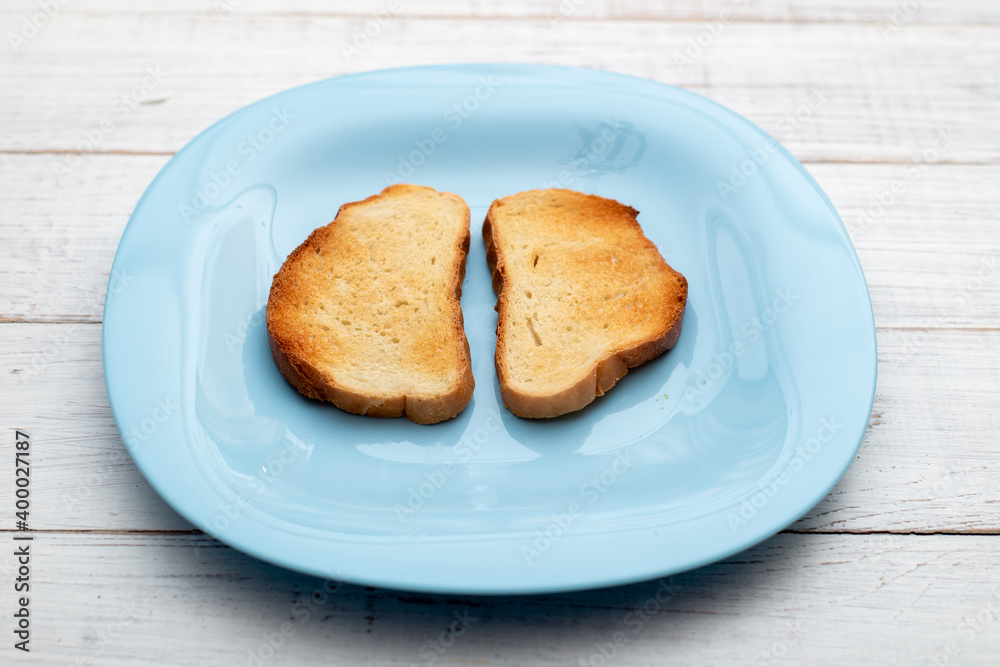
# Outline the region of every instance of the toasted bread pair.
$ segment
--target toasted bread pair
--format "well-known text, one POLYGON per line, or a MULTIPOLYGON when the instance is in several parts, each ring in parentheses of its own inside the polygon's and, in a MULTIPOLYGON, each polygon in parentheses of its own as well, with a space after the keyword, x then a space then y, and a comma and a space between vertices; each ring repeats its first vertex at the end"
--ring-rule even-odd
MULTIPOLYGON (((346 411, 380 417, 405 416, 416 423, 431 424, 456 416, 470 401, 474 386, 469 347, 464 331, 460 297, 470 239, 468 205, 456 195, 417 185, 393 185, 366 200, 343 205, 332 223, 318 229, 290 255, 274 278, 267 307, 267 326, 272 353, 284 377, 304 395, 333 403, 346 411)), ((552 417, 581 409, 612 387, 627 371, 672 347, 679 338, 687 292, 686 279, 667 264, 636 222, 637 211, 612 200, 567 190, 552 189, 525 192, 494 201, 484 221, 483 232, 498 309, 496 367, 505 406, 520 417, 552 417)))

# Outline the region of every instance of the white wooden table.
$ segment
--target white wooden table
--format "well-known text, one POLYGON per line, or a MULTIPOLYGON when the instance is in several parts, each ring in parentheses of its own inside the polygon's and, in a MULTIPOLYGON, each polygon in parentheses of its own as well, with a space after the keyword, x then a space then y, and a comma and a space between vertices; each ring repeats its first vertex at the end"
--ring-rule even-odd
POLYGON ((683 665, 775 664, 1000 665, 1000 98, 1000 6, 993 0, 850 0, 816 3, 805 0, 572 0, 343 2, 238 0, 1 0, 0 25, 0 424, 29 432, 32 443, 31 652, 15 650, 14 430, 0 432, 0 665, 269 665, 328 664, 683 665), (126 455, 109 411, 101 367, 101 305, 118 239, 143 189, 174 152, 208 124, 249 102, 296 85, 349 72, 412 64, 503 60, 581 65, 636 75, 686 87, 729 106, 770 131, 801 159, 832 199, 850 229, 869 283, 878 326, 879 382, 871 425, 856 461, 836 489, 793 528, 725 562, 674 577, 675 596, 635 630, 632 613, 656 593, 656 582, 574 594, 492 598, 416 594, 348 586, 325 596, 319 580, 260 563, 194 530, 153 492, 126 455), (343 47, 380 11, 393 17, 371 43, 346 56, 343 47), (457 612, 472 623, 460 637, 446 634, 457 612))

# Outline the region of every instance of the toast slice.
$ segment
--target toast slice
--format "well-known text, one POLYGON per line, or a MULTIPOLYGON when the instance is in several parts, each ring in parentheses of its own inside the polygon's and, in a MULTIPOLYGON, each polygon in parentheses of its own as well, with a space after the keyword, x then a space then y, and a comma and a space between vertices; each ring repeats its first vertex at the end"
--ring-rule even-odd
POLYGON ((687 280, 665 262, 654 244, 646 238, 636 220, 638 211, 612 200, 563 189, 525 191, 493 202, 486 217, 483 232, 499 312, 495 363, 504 404, 517 416, 532 418, 553 417, 581 409, 610 389, 628 370, 674 347, 680 335, 687 294, 687 280))
POLYGON ((305 396, 330 402, 349 412, 377 417, 405 416, 416 423, 429 424, 455 417, 469 403, 474 387, 469 346, 465 334, 460 299, 470 238, 468 205, 458 196, 422 186, 398 184, 362 201, 342 205, 332 223, 315 230, 287 259, 273 279, 266 314, 271 353, 285 378, 305 396))

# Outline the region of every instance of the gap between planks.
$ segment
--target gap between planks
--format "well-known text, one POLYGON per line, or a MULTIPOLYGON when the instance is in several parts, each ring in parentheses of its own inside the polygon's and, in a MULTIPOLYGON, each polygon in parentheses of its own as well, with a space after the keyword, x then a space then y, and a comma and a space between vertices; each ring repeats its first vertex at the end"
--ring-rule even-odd
MULTIPOLYGON (((860 530, 800 529, 789 528, 775 534, 813 535, 822 536, 870 536, 874 535, 897 536, 921 536, 925 537, 936 536, 965 536, 974 537, 995 536, 1000 537, 1000 530, 969 531, 961 532, 926 531, 860 530)), ((71 535, 75 534, 96 535, 147 535, 170 536, 201 536, 214 537, 199 529, 192 528, 187 530, 169 529, 160 530, 156 529, 33 529, 26 531, 11 529, 0 529, 0 535, 9 534, 14 535, 25 532, 29 535, 71 535)))
MULTIPOLYGON (((49 149, 0 149, 0 155, 69 155, 90 156, 94 155, 107 156, 119 155, 128 156, 174 156, 179 151, 133 150, 122 149, 106 150, 76 151, 63 148, 53 148, 49 149)), ((835 164, 886 165, 909 165, 914 161, 910 159, 881 159, 814 158, 799 161, 802 165, 835 164)), ((935 165, 973 166, 991 166, 1000 165, 1000 158, 984 160, 940 160, 933 163, 935 165)))
MULTIPOLYGON (((701 23, 720 19, 720 11, 707 14, 669 17, 645 15, 586 16, 574 17, 570 14, 558 13, 558 21, 577 23, 673 23, 682 24, 701 23)), ((734 10, 726 23, 773 25, 835 25, 839 27, 864 27, 877 26, 886 23, 886 18, 867 20, 828 18, 818 19, 787 17, 779 19, 769 19, 757 17, 743 18, 734 10)), ((551 20, 548 14, 528 14, 518 15, 496 14, 492 15, 458 14, 404 13, 399 15, 399 19, 423 21, 508 22, 541 22, 551 20)), ((321 11, 266 12, 239 10, 239 16, 257 19, 306 19, 315 18, 363 21, 372 18, 374 13, 327 12, 321 11)), ((59 14, 93 18, 107 18, 120 16, 159 17, 213 17, 212 11, 161 11, 151 12, 147 10, 127 11, 76 11, 62 9, 59 14)), ((912 26, 923 27, 972 29, 1000 25, 1000 21, 986 19, 979 21, 950 22, 946 21, 912 22, 912 26)), ((0 10, 0 15, 22 16, 23 12, 10 9, 0 10)), ((556 15, 556 11, 549 10, 551 14, 556 15)))
POLYGON ((112 535, 148 535, 171 536, 182 536, 189 535, 193 536, 206 535, 202 530, 192 528, 187 530, 169 529, 160 530, 156 529, 31 529, 24 531, 13 529, 0 529, 0 535, 25 533, 30 536, 40 535, 81 534, 112 535))

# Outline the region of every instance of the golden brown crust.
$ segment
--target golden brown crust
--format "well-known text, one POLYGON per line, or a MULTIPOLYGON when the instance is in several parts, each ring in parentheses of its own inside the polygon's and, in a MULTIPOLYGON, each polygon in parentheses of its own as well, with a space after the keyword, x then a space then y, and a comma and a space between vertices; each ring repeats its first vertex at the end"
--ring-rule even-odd
POLYGON ((470 241, 468 208, 462 199, 452 193, 438 193, 430 188, 402 184, 390 186, 377 195, 341 206, 334 221, 313 231, 307 239, 291 253, 273 279, 266 314, 269 344, 278 368, 289 383, 307 397, 330 402, 349 412, 376 417, 405 417, 417 423, 430 424, 454 417, 469 403, 474 388, 469 345, 465 335, 460 299, 466 259, 470 241), (301 263, 312 253, 319 254, 329 239, 337 233, 338 222, 354 208, 385 197, 416 191, 428 191, 459 204, 464 211, 464 231, 452 249, 452 281, 442 298, 448 299, 450 328, 454 331, 457 348, 451 351, 453 357, 440 361, 429 351, 418 345, 414 348, 438 366, 459 369, 457 378, 446 390, 429 392, 358 391, 337 380, 331 372, 323 370, 315 360, 319 355, 315 343, 303 338, 300 315, 296 312, 293 294, 304 285, 314 286, 299 275, 301 263))
POLYGON ((662 293, 662 310, 672 315, 666 320, 660 330, 635 344, 610 350, 600 359, 577 381, 554 392, 541 395, 520 390, 510 382, 511 356, 508 349, 508 294, 504 290, 506 280, 507 250, 496 238, 496 216, 498 208, 514 197, 542 192, 530 191, 492 202, 484 222, 483 233, 493 286, 498 298, 496 306, 498 317, 495 363, 504 404, 515 415, 527 418, 544 418, 553 417, 581 409, 612 388, 627 371, 658 356, 675 345, 681 333, 687 293, 687 280, 664 261, 655 246, 643 233, 636 219, 638 211, 613 200, 569 191, 560 191, 586 198, 586 205, 591 206, 599 214, 608 213, 632 227, 637 234, 636 240, 648 248, 655 250, 663 271, 675 275, 680 289, 662 293))

